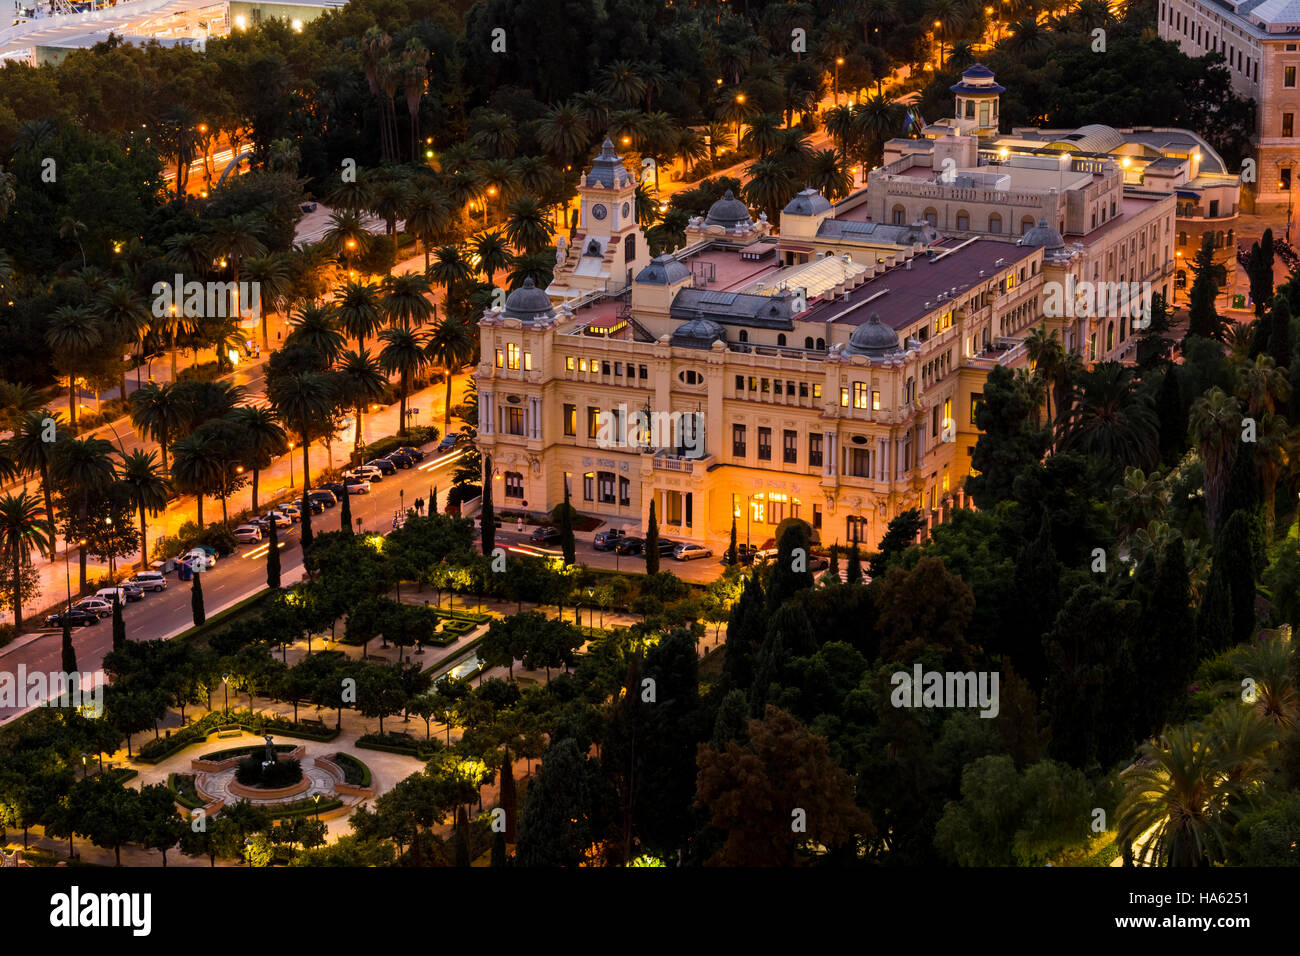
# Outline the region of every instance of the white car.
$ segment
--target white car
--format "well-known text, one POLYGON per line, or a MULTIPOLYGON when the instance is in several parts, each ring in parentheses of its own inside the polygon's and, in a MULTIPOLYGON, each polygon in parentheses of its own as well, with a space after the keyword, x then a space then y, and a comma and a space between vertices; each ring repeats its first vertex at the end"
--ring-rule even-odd
POLYGON ((371 483, 368 479, 349 476, 344 476, 344 482, 349 494, 369 494, 371 490, 371 483))
POLYGON ((293 519, 288 515, 278 510, 268 511, 258 521, 263 524, 267 524, 273 520, 277 527, 290 527, 293 523, 293 519))
POLYGON ((284 504, 276 506, 276 510, 290 518, 294 522, 298 522, 301 517, 301 510, 299 506, 295 504, 284 504))
POLYGON ((90 612, 95 614, 102 619, 112 614, 112 604, 97 597, 93 597, 84 599, 74 604, 73 608, 90 612))
POLYGON ((216 560, 215 556, 199 548, 195 548, 181 556, 178 560, 203 569, 210 569, 215 566, 216 560))
POLYGON ((383 477, 383 473, 378 466, 367 464, 361 464, 345 474, 345 478, 352 477, 356 477, 373 481, 382 481, 383 477))
POLYGON ((711 550, 701 545, 686 543, 678 546, 674 553, 674 558, 680 561, 685 561, 694 559, 711 557, 713 553, 711 550))
POLYGON ((145 571, 136 574, 128 579, 127 583, 148 591, 160 592, 167 589, 167 582, 164 575, 156 571, 145 571))
POLYGON ((236 540, 242 543, 256 543, 262 541, 262 534, 260 529, 256 525, 248 524, 244 524, 235 528, 232 533, 236 540))

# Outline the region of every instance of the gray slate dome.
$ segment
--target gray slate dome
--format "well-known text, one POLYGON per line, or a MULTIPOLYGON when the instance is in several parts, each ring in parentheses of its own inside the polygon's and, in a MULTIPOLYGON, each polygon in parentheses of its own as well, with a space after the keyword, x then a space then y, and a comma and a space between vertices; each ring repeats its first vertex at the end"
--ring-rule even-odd
POLYGON ((732 190, 727 190, 723 198, 715 202, 709 209, 705 219, 705 226, 720 226, 731 231, 737 227, 753 225, 748 210, 744 202, 736 199, 732 190))
POLYGON ((653 259, 635 278, 635 282, 648 284, 667 285, 690 276, 690 269, 670 254, 663 254, 653 259))
POLYGON ((537 288, 532 278, 526 278, 522 286, 510 293, 505 302, 503 316, 515 318, 525 322, 530 322, 552 318, 556 315, 550 299, 544 290, 537 288))
POLYGON ((1064 249, 1065 243, 1060 233, 1054 228, 1049 226, 1045 218, 1040 218, 1037 225, 1028 229, 1018 241, 1017 245, 1029 247, 1041 247, 1048 251, 1052 251, 1064 249))
POLYGON ((792 199, 782 211, 783 214, 806 216, 813 216, 831 208, 831 203, 815 189, 809 188, 801 191, 792 199))
POLYGON ((671 339, 671 345, 676 346, 707 349, 711 347, 714 341, 722 338, 725 342, 726 332, 722 325, 714 321, 703 318, 695 318, 680 325, 673 333, 671 339))
POLYGON ((849 355, 863 355, 874 358, 883 357, 891 353, 899 351, 898 335, 893 329, 882 323, 878 314, 873 313, 868 322, 857 327, 851 335, 846 350, 849 355))

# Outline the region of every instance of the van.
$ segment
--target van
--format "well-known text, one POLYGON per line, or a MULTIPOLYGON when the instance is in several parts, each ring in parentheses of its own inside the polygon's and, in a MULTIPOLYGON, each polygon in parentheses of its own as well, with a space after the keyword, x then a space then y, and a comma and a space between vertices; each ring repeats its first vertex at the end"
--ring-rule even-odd
POLYGON ((167 581, 162 573, 155 571, 142 571, 130 578, 128 582, 146 591, 158 592, 167 589, 167 581))

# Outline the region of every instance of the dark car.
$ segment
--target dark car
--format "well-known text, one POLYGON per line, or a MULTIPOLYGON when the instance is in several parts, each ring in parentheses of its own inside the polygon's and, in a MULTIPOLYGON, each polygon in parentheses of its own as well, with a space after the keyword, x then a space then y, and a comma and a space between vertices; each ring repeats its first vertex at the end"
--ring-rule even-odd
POLYGON ((390 476, 396 473, 397 467, 393 462, 385 458, 377 458, 365 463, 365 464, 379 469, 383 476, 390 476))
POLYGON ((609 551, 614 549, 620 539, 626 536, 626 532, 623 529, 611 528, 604 531, 598 532, 593 539, 593 549, 599 551, 609 551))
POLYGON ((546 543, 560 540, 562 536, 562 532, 558 528, 551 526, 540 526, 531 533, 530 540, 534 543, 546 543))
MULTIPOLYGON (((308 496, 308 500, 314 503, 317 502, 328 508, 334 506, 339 502, 333 489, 327 486, 325 489, 315 490, 311 491, 308 496)), ((343 489, 343 485, 336 485, 340 494, 343 489)))
POLYGON ((681 543, 668 539, 661 538, 658 542, 658 549, 661 557, 665 557, 673 555, 681 543))
POLYGON ((618 540, 614 548, 617 554, 624 555, 638 555, 642 553, 644 544, 644 539, 636 536, 624 536, 618 540))
POLYGON ((422 450, 409 446, 402 446, 397 449, 397 451, 413 459, 417 462, 423 461, 425 454, 422 450))
POLYGON ((386 456, 386 460, 390 461, 399 468, 404 469, 413 467, 417 461, 413 457, 399 450, 397 450, 386 456))
POLYGON ((442 438, 437 447, 437 453, 445 453, 451 451, 456 445, 462 436, 458 434, 453 434, 449 433, 442 438))
POLYGON ((815 555, 810 557, 808 564, 808 571, 815 572, 823 571, 829 568, 830 564, 829 559, 823 556, 815 555))
POLYGON ((49 615, 45 620, 45 627, 58 628, 63 626, 65 615, 70 627, 97 626, 100 621, 99 616, 92 612, 85 610, 74 608, 68 611, 49 615))

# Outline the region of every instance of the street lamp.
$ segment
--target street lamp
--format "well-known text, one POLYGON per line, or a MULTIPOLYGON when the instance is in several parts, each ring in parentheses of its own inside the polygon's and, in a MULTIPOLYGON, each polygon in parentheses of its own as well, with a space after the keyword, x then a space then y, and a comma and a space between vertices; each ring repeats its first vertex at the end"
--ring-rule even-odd
POLYGON ((315 805, 315 819, 319 822, 319 805, 321 798, 321 794, 318 793, 313 796, 313 800, 315 805))
POLYGON ((834 102, 838 107, 838 83, 839 69, 844 63, 844 57, 837 56, 835 60, 834 83, 834 102))
POLYGON ((84 752, 80 754, 83 770, 83 780, 85 780, 88 772, 88 764, 89 754, 84 752))
MULTIPOLYGON (((740 140, 740 131, 741 121, 739 111, 737 115, 735 141, 735 148, 738 153, 741 147, 740 140)), ((736 104, 743 105, 746 101, 746 97, 744 93, 738 93, 735 98, 736 104)))
POLYGON ((589 635, 594 634, 594 606, 593 602, 594 588, 589 585, 586 589, 589 599, 589 635))
MULTIPOLYGON (((70 574, 70 568, 69 561, 71 549, 71 542, 65 549, 65 583, 67 590, 67 602, 68 606, 67 610, 71 611, 70 574)), ((87 544, 86 539, 80 539, 77 543, 79 547, 83 547, 87 544)))
POLYGON ((229 673, 222 674, 222 680, 225 700, 224 711, 228 713, 229 712, 228 699, 228 691, 229 673))
POLYGON ((293 490, 295 481, 294 476, 294 459, 293 452, 295 448, 295 443, 291 440, 288 444, 290 455, 290 460, 291 480, 290 489, 293 490))
POLYGON ((938 46, 938 69, 943 70, 943 51, 942 28, 942 21, 936 20, 932 23, 936 31, 936 35, 938 46))

